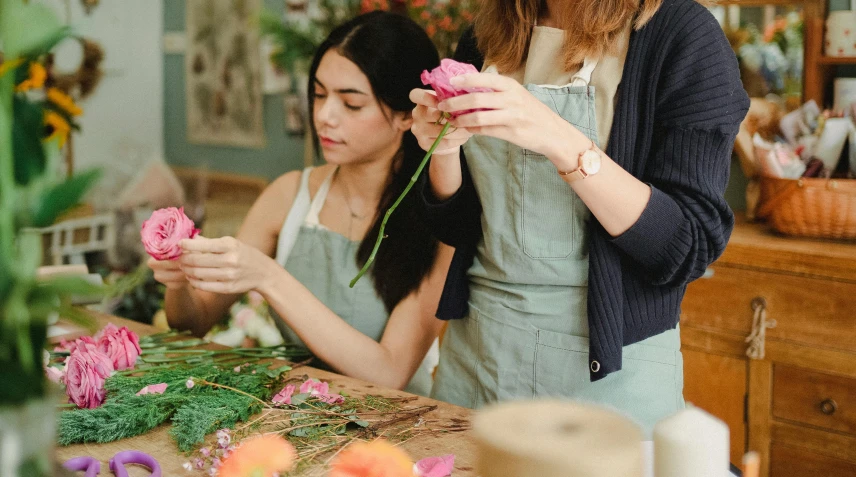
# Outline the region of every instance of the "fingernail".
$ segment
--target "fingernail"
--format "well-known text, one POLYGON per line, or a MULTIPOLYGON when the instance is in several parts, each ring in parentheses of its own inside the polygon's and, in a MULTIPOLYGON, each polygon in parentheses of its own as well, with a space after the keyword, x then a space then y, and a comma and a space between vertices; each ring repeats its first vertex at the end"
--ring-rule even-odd
POLYGON ((447 106, 447 104, 445 101, 441 101, 443 102, 438 103, 437 108, 441 111, 445 111, 447 106))

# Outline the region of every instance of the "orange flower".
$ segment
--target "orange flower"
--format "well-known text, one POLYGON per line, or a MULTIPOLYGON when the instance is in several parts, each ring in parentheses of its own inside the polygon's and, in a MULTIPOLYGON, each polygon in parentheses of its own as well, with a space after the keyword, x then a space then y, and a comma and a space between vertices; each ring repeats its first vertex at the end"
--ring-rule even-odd
POLYGON ((333 462, 328 477, 413 477, 413 463, 405 452, 383 440, 377 440, 369 443, 359 442, 347 447, 333 462))
POLYGON ((432 24, 429 24, 425 29, 425 30, 427 34, 430 38, 433 38, 436 33, 436 26, 432 24))
POLYGON ((70 127, 67 121, 59 114, 53 111, 47 111, 45 114, 44 121, 48 131, 47 141, 57 139, 59 143, 59 147, 62 148, 67 138, 70 131, 70 127))
POLYGON ((279 435, 266 435, 248 439, 241 442, 237 448, 224 460, 218 471, 219 477, 249 477, 257 475, 268 477, 277 472, 288 472, 293 466, 297 456, 296 451, 292 445, 279 435))
POLYGON ((72 116, 77 116, 83 113, 82 109, 75 104, 72 98, 57 88, 49 88, 47 91, 47 96, 48 100, 72 116))
POLYGON ((446 31, 451 31, 452 21, 451 17, 447 16, 446 15, 438 24, 439 28, 446 31))
POLYGON ((16 92, 22 92, 43 87, 45 81, 47 77, 47 73, 44 67, 40 64, 36 62, 32 62, 29 66, 29 78, 21 83, 15 88, 16 92))

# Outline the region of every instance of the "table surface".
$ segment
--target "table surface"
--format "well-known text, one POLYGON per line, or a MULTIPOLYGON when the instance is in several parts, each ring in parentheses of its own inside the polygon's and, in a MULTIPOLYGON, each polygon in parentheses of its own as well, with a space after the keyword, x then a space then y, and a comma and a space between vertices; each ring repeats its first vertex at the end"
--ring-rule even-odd
MULTIPOLYGON (((168 434, 169 426, 163 425, 143 435, 104 444, 78 444, 57 448, 57 457, 62 463, 69 458, 86 455, 96 457, 102 462, 102 472, 109 474, 107 465, 111 457, 118 452, 126 450, 140 450, 153 456, 160 462, 164 476, 190 475, 181 465, 189 460, 177 447, 168 434)), ((353 396, 372 395, 386 397, 412 397, 416 399, 408 403, 407 408, 433 404, 437 409, 422 416, 435 429, 468 427, 472 410, 374 385, 367 382, 310 367, 304 366, 290 372, 329 382, 332 391, 344 391, 353 396)), ((455 454, 455 469, 453 475, 460 477, 474 476, 475 450, 469 430, 452 432, 420 434, 399 445, 414 461, 425 457, 455 454)), ((141 335, 155 334, 158 330, 151 326, 108 315, 97 315, 97 324, 100 328, 110 321, 119 326, 125 326, 141 335)), ((129 466, 130 476, 149 476, 143 467, 129 466)), ((320 469, 310 469, 304 475, 315 475, 320 469)), ((55 341, 61 337, 70 338, 74 335, 53 337, 55 341)))

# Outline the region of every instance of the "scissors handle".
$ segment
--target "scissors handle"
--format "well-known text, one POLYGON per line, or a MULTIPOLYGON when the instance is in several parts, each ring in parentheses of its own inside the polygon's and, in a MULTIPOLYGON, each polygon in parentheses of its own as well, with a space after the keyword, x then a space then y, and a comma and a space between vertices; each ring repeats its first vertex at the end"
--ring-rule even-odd
POLYGON ((109 467, 116 477, 130 477, 125 467, 125 464, 139 464, 148 467, 151 472, 150 477, 162 477, 161 469, 156 459, 148 454, 138 451, 129 450, 117 453, 109 462, 109 467))
POLYGON ((84 477, 95 477, 100 473, 101 467, 100 461, 90 456, 83 456, 69 459, 62 464, 64 468, 72 472, 85 471, 84 477))

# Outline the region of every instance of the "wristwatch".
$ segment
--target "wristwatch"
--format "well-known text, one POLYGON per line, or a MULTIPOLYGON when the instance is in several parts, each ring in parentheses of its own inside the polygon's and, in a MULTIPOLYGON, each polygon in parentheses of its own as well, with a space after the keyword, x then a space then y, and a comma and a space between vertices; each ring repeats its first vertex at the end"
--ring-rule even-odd
POLYGON ((592 140, 590 148, 581 153, 578 160, 579 165, 577 169, 570 171, 557 171, 560 176, 571 176, 566 178, 566 182, 572 182, 583 179, 598 173, 601 167, 601 155, 592 140))

